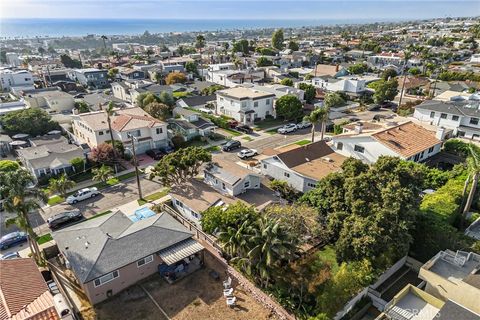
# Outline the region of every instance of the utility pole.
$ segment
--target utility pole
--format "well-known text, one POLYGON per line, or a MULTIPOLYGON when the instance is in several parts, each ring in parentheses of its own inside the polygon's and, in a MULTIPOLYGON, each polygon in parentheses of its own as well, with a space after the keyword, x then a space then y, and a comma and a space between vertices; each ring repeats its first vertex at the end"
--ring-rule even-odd
POLYGON ((142 193, 139 174, 138 165, 135 148, 135 144, 134 143, 136 139, 132 134, 128 134, 131 140, 132 148, 133 159, 134 163, 136 176, 138 191, 139 199, 141 199, 143 198, 142 193))

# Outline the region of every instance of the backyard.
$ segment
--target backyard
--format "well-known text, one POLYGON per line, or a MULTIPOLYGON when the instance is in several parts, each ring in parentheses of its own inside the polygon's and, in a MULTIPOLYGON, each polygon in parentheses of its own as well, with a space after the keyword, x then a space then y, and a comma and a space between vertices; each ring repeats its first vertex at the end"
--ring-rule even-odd
POLYGON ((172 285, 163 280, 158 274, 151 276, 137 286, 132 287, 129 291, 134 294, 121 293, 106 302, 100 304, 95 307, 99 320, 118 319, 139 319, 167 319, 143 291, 140 286, 147 290, 164 311, 170 319, 176 320, 205 319, 230 319, 234 320, 249 319, 274 319, 267 310, 239 287, 234 286, 234 294, 237 298, 237 307, 233 309, 228 308, 222 291, 222 282, 225 269, 222 264, 206 252, 205 257, 205 267, 172 285), (220 280, 215 280, 208 274, 213 268, 220 276, 220 280), (127 296, 132 297, 127 300, 127 296))

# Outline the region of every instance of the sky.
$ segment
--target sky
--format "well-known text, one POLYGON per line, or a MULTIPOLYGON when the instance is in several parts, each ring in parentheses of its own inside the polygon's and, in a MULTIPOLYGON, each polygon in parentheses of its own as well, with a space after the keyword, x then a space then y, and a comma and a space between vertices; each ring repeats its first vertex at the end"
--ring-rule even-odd
POLYGON ((127 18, 136 19, 263 19, 269 20, 282 19, 312 19, 316 20, 327 19, 377 19, 381 20, 408 19, 419 19, 452 16, 480 16, 480 0, 368 0, 333 1, 329 0, 179 0, 9 0, 0 0, 0 18, 44 18, 77 19, 89 18, 102 19, 127 18))

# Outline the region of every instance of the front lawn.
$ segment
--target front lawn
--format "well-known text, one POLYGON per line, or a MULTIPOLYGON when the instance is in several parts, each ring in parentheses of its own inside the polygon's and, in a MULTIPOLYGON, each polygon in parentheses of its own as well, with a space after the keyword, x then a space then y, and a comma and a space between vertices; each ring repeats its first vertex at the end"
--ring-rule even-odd
POLYGON ((254 139, 249 136, 245 136, 241 138, 244 140, 249 141, 253 141, 254 139))
POLYGON ((88 218, 87 220, 89 220, 100 217, 101 216, 108 214, 112 212, 111 210, 107 210, 107 211, 102 212, 93 216, 88 218))
POLYGON ((242 136, 240 135, 244 134, 237 131, 230 129, 221 129, 227 132, 233 136, 237 137, 238 136, 242 136))
POLYGON ((52 240, 53 240, 53 239, 50 233, 40 236, 37 240, 37 243, 40 245, 48 242, 52 240))
POLYGON ((257 122, 254 123, 254 126, 259 129, 262 130, 277 126, 283 125, 284 121, 281 119, 267 119, 257 122))
POLYGON ((173 92, 172 94, 174 98, 179 99, 187 97, 191 95, 189 92, 173 92))
POLYGON ((295 144, 300 146, 304 146, 305 145, 310 144, 311 140, 305 139, 303 140, 301 140, 294 143, 295 144))
POLYGON ((147 202, 151 202, 159 199, 167 195, 170 191, 170 189, 168 188, 164 188, 160 191, 146 196, 142 199, 137 200, 137 201, 140 206, 146 204, 147 202))
POLYGON ((66 199, 59 195, 55 195, 49 198, 47 204, 48 202, 48 205, 52 206, 62 202, 66 199))
POLYGON ((207 151, 210 152, 214 153, 212 152, 217 152, 221 150, 220 146, 210 146, 204 149, 207 151))

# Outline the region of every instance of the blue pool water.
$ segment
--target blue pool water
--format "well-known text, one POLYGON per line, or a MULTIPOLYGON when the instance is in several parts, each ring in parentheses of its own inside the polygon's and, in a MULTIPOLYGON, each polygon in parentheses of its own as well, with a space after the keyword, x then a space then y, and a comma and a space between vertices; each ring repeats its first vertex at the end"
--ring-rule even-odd
POLYGON ((155 211, 154 213, 150 208, 146 207, 134 211, 136 212, 132 215, 128 216, 133 222, 135 222, 151 217, 155 215, 155 211))

